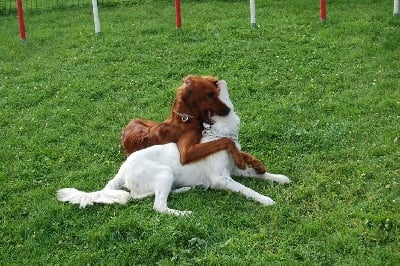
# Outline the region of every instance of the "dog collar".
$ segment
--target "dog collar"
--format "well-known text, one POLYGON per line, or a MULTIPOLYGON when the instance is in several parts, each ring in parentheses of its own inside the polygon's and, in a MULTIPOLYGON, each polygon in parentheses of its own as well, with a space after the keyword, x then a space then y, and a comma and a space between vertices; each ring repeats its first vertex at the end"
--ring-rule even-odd
POLYGON ((209 126, 205 126, 205 128, 202 132, 202 136, 205 137, 210 137, 219 138, 226 137, 231 139, 235 141, 238 141, 238 136, 237 134, 233 134, 219 131, 213 129, 212 126, 208 125, 209 126))
POLYGON ((174 113, 181 117, 182 122, 184 123, 188 121, 190 117, 191 118, 194 118, 195 116, 190 115, 182 113, 181 113, 174 111, 174 113))

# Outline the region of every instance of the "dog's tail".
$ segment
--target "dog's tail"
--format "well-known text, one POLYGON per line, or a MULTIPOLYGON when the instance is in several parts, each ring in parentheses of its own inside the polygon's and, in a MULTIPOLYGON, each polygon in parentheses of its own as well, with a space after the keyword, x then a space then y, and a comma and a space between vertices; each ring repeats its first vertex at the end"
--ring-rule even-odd
POLYGON ((87 206, 93 205, 94 203, 113 204, 113 203, 126 204, 130 197, 130 193, 126 191, 122 190, 114 190, 104 189, 99 191, 93 192, 86 192, 80 191, 74 188, 64 188, 57 191, 57 200, 64 202, 69 202, 73 204, 79 204, 80 208, 84 208, 87 206))
POLYGON ((124 183, 125 164, 124 166, 123 164, 116 176, 111 180, 108 183, 102 190, 94 192, 85 192, 78 190, 74 188, 64 188, 57 191, 57 199, 62 202, 69 202, 73 204, 79 204, 80 208, 84 208, 87 206, 93 205, 95 203, 112 204, 114 203, 125 204, 129 201, 130 197, 130 193, 126 191, 121 189, 124 183))

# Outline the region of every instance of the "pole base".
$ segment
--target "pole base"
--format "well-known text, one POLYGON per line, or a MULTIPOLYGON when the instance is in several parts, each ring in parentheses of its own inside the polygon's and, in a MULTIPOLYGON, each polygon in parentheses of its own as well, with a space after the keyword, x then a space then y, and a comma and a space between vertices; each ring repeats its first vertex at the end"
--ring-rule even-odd
POLYGON ((253 29, 257 29, 258 27, 257 23, 251 23, 251 28, 253 29))

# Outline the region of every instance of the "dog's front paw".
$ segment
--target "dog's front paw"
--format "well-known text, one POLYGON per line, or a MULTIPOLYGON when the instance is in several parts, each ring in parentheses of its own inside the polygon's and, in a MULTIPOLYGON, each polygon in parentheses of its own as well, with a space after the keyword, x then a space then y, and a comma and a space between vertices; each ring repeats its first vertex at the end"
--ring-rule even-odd
POLYGON ((266 173, 266 166, 259 160, 254 157, 250 154, 243 152, 241 152, 242 155, 244 160, 248 165, 254 169, 257 174, 262 174, 266 173))
POLYGON ((275 201, 270 198, 266 196, 262 196, 259 200, 259 202, 265 206, 267 206, 274 205, 275 203, 275 201))
POLYGON ((265 174, 261 176, 263 178, 267 180, 268 180, 282 184, 286 184, 291 182, 291 181, 288 177, 284 175, 278 174, 265 173, 265 174))
POLYGON ((260 163, 258 164, 253 165, 253 167, 257 174, 262 174, 266 173, 266 166, 265 168, 264 164, 260 163))
POLYGON ((287 176, 281 175, 278 180, 277 182, 281 184, 286 184, 291 182, 291 181, 287 176))

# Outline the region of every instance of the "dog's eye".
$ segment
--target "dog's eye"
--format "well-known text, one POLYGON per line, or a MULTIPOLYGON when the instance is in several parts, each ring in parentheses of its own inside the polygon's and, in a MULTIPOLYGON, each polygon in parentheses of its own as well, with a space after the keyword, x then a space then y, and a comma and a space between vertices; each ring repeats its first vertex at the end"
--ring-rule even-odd
POLYGON ((214 99, 215 97, 214 93, 210 93, 212 92, 208 93, 207 95, 210 99, 214 99))

